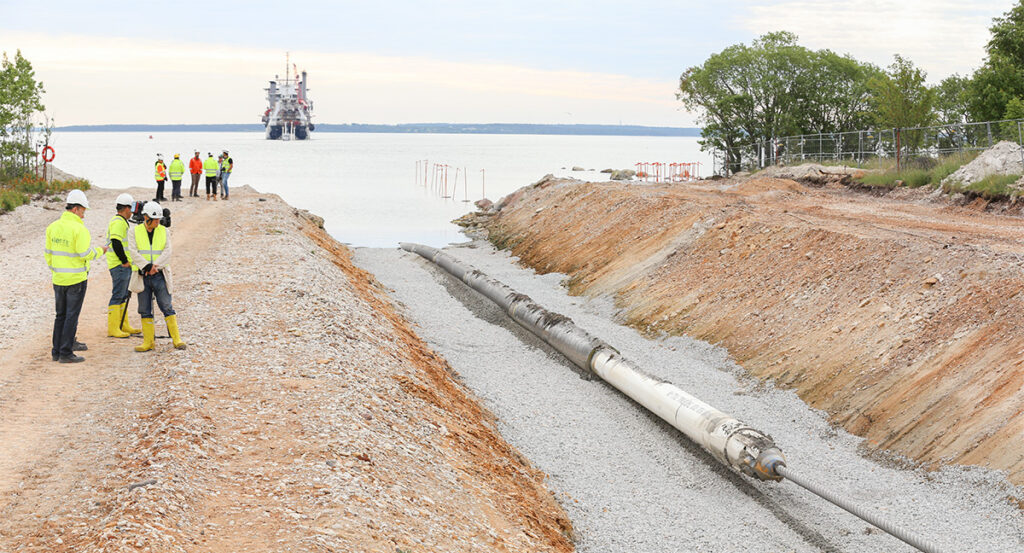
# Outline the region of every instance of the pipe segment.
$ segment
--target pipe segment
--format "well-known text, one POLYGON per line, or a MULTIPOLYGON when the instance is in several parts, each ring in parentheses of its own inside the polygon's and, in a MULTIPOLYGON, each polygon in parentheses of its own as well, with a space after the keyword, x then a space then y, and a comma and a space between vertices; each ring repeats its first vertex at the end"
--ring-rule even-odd
POLYGON ((401 249, 417 254, 434 263, 498 305, 516 322, 546 342, 578 366, 596 375, 673 426, 724 464, 746 475, 763 480, 782 480, 775 467, 785 464, 785 459, 771 437, 716 409, 672 384, 647 374, 627 361, 616 349, 578 327, 568 317, 547 311, 528 297, 477 270, 464 265, 436 248, 410 243, 400 243, 401 249))

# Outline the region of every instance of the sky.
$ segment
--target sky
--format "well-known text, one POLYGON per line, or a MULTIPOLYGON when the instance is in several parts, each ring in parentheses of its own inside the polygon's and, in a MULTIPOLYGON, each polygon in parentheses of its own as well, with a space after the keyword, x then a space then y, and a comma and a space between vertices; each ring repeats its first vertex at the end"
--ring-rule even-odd
POLYGON ((992 20, 1012 8, 1013 0, 818 0, 626 1, 591 0, 488 2, 461 0, 415 1, 322 1, 117 2, 68 0, 0 1, 0 50, 12 55, 17 48, 30 60, 46 89, 44 104, 57 125, 120 124, 258 123, 267 103, 263 89, 270 78, 284 73, 286 51, 300 70, 306 69, 317 123, 528 123, 696 126, 694 114, 685 111, 675 96, 680 74, 730 45, 749 42, 767 31, 789 30, 808 48, 830 50, 885 67, 897 52, 927 71, 930 83, 956 73, 967 75, 983 63, 992 20))

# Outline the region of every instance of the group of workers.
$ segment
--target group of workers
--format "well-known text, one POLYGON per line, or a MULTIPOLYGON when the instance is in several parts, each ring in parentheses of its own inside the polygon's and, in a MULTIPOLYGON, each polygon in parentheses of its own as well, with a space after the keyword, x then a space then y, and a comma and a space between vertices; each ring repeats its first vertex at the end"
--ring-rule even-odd
MULTIPOLYGON (((220 199, 229 200, 229 178, 233 170, 233 160, 229 155, 228 151, 224 150, 222 154, 215 159, 210 151, 206 160, 200 160, 200 151, 195 151, 194 157, 190 159, 188 169, 191 176, 191 186, 189 192, 189 197, 199 197, 198 188, 201 174, 205 174, 206 190, 206 200, 218 200, 218 184, 221 188, 220 199)), ((162 154, 158 153, 155 165, 155 175, 157 187, 155 201, 167 201, 164 197, 165 184, 169 179, 172 185, 171 192, 171 201, 181 201, 181 182, 186 170, 179 154, 175 154, 169 166, 165 165, 162 154)))
POLYGON ((180 337, 175 312, 172 306, 172 284, 170 264, 171 242, 169 229, 161 224, 164 209, 155 201, 146 202, 142 209, 143 223, 130 230, 129 219, 135 202, 130 194, 125 193, 117 196, 114 215, 108 225, 106 245, 99 247, 92 247, 90 233, 83 221, 89 203, 83 190, 71 190, 67 196, 64 214, 46 228, 45 260, 51 271, 56 311, 52 339, 52 360, 64 363, 77 363, 85 360, 74 352, 87 350, 87 345, 76 340, 79 315, 84 302, 90 263, 105 254, 112 284, 112 291, 108 307, 108 337, 123 338, 142 333, 144 343, 134 347, 135 351, 144 352, 154 349, 155 333, 153 314, 153 297, 164 316, 167 329, 176 349, 187 347, 180 337), (133 290, 137 295, 142 329, 131 328, 126 315, 128 301, 133 290))

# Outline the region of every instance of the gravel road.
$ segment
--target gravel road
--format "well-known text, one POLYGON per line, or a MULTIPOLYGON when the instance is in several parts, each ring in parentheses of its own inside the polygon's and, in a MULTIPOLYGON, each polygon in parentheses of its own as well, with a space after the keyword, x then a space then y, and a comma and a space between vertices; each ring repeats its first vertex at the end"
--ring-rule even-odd
MULTIPOLYGON (((499 431, 549 477, 548 485, 573 519, 580 552, 728 551, 799 552, 902 552, 915 550, 792 484, 756 482, 727 470, 664 423, 602 381, 585 379, 570 363, 509 319, 493 304, 416 255, 389 249, 358 249, 353 259, 385 285, 430 346, 445 357, 467 386, 478 394, 499 419, 499 431)), ((564 274, 539 275, 515 264, 515 259, 482 241, 447 248, 448 253, 529 296, 548 309, 568 316, 587 331, 613 345, 647 371, 671 381, 714 406, 773 436, 787 457, 789 466, 952 551, 1007 552, 1024 550, 1024 518, 1018 505, 1024 492, 1009 485, 1001 474, 979 469, 949 468, 934 473, 915 469, 897 459, 869 458, 861 454, 860 439, 829 425, 823 414, 807 407, 793 392, 775 389, 746 376, 722 348, 683 337, 652 340, 617 322, 610 300, 568 296, 561 284, 564 274)))

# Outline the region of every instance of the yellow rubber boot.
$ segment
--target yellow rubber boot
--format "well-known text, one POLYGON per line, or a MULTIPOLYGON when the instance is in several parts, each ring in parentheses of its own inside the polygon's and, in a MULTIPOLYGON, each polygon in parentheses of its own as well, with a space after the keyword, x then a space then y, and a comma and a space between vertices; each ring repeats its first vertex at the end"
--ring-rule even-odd
POLYGON ((135 351, 140 352, 151 351, 154 347, 155 333, 154 322, 152 318, 142 318, 142 330, 144 341, 143 345, 135 346, 135 351))
POLYGON ((123 318, 122 319, 121 330, 131 335, 141 334, 143 330, 131 327, 129 321, 125 312, 127 308, 127 302, 120 304, 120 310, 122 314, 119 316, 123 318))
POLYGON ((184 349, 187 347, 185 342, 180 337, 179 331, 176 320, 176 315, 165 316, 165 320, 169 335, 172 339, 174 347, 177 349, 184 349))
POLYGON ((120 326, 121 310, 119 305, 108 306, 108 337, 122 338, 126 338, 130 336, 128 333, 121 331, 120 326))

